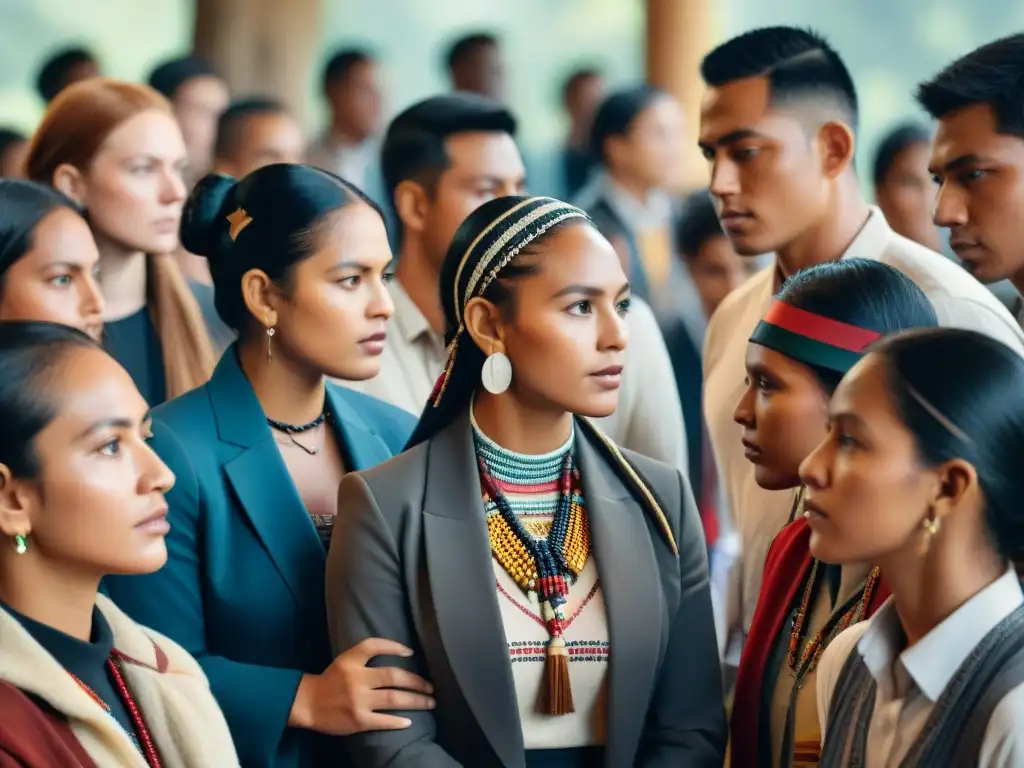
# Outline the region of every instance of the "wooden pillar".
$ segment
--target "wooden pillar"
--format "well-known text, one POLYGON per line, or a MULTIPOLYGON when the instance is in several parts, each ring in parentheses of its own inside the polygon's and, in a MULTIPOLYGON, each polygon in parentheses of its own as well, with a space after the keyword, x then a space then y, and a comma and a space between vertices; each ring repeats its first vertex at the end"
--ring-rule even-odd
POLYGON ((274 97, 288 105, 303 125, 308 123, 310 85, 321 42, 322 0, 195 0, 194 50, 206 58, 222 73, 236 97, 263 95, 274 97))
POLYGON ((683 166, 680 170, 680 188, 686 190, 706 185, 709 181, 706 164, 696 146, 700 104, 704 87, 699 71, 700 61, 713 45, 713 13, 711 0, 646 0, 646 69, 648 82, 672 93, 682 105, 685 115, 683 166))

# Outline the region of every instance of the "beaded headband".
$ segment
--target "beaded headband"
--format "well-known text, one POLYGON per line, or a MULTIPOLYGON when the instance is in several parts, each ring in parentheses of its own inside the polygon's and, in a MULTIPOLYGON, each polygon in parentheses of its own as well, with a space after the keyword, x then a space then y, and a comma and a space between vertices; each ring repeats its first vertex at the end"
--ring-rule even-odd
POLYGON ((453 290, 455 316, 460 324, 448 347, 447 362, 431 394, 430 401, 434 407, 438 406, 447 387, 455 361, 459 341, 465 330, 463 312, 464 307, 473 298, 483 295, 505 267, 530 243, 556 225, 568 219, 576 218, 590 220, 583 210, 552 198, 534 197, 517 204, 490 223, 473 241, 462 256, 456 271, 453 290), (473 255, 483 242, 501 232, 487 247, 468 278, 464 289, 460 291, 462 275, 473 255))
POLYGON ((787 304, 776 298, 748 340, 774 350, 801 362, 845 374, 864 354, 867 347, 882 337, 880 333, 822 316, 787 304))

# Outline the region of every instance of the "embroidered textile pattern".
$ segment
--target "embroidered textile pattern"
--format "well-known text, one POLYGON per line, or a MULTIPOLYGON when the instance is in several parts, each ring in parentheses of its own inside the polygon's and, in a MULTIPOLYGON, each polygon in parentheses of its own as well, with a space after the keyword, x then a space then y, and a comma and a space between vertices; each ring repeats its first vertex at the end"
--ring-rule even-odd
POLYGON ((862 592, 854 604, 836 621, 827 623, 807 643, 798 660, 798 649, 808 611, 812 601, 818 574, 819 560, 814 560, 801 600, 789 641, 788 652, 788 664, 799 685, 809 672, 813 670, 826 646, 837 635, 852 625, 862 621, 876 589, 880 571, 878 567, 873 568, 869 574, 862 592))
MULTIPOLYGON (((107 661, 108 669, 113 679, 114 685, 127 710, 136 734, 128 733, 139 752, 143 754, 150 768, 160 768, 162 764, 148 729, 124 679, 120 666, 120 658, 116 650, 107 661)), ((110 707, 106 702, 78 677, 69 672, 73 680, 109 715, 113 717, 110 707)))
POLYGON ((574 711, 569 683, 564 631, 570 622, 564 610, 570 588, 586 565, 590 547, 590 532, 583 497, 579 471, 573 466, 572 437, 557 451, 537 457, 525 456, 507 451, 486 438, 473 424, 490 545, 495 559, 527 595, 535 595, 541 609, 541 618, 550 638, 547 648, 546 683, 540 709, 549 714, 564 714, 574 711), (536 536, 529 531, 522 518, 534 514, 551 514, 551 506, 555 507, 547 536, 536 536), (549 493, 558 491, 552 500, 549 493))

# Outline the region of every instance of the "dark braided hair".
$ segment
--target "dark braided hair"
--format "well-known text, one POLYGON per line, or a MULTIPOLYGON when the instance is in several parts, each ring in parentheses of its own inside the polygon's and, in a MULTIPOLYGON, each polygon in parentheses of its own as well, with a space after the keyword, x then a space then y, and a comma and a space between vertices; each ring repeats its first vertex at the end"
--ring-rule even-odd
MULTIPOLYGON (((480 383, 485 355, 464 328, 464 310, 471 298, 483 297, 505 310, 514 307, 514 295, 509 283, 537 271, 537 265, 520 261, 519 256, 537 252, 545 238, 562 227, 576 223, 593 224, 585 212, 569 204, 547 197, 506 196, 490 201, 476 209, 459 227, 447 252, 440 276, 440 296, 445 318, 448 361, 405 448, 409 449, 434 437, 468 409, 480 383)), ((677 551, 674 537, 661 508, 647 484, 614 445, 586 419, 579 418, 580 424, 601 448, 612 467, 641 503, 658 522, 672 549, 677 551)))

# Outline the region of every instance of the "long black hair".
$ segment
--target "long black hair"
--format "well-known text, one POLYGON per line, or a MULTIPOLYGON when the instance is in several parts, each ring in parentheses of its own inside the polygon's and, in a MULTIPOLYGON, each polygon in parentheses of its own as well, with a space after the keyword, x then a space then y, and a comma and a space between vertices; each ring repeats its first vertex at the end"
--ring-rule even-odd
POLYGON ((41 221, 52 212, 65 208, 80 214, 79 208, 68 198, 52 187, 34 182, 17 179, 0 179, 0 281, 9 268, 33 248, 33 233, 41 221))
POLYGON ((935 467, 957 458, 969 461, 975 469, 986 503, 986 520, 993 543, 1003 556, 1019 563, 1024 555, 1024 475, 1021 471, 1021 458, 1024 452, 1024 359, 1006 345, 974 331, 948 328, 935 328, 896 335, 879 343, 870 353, 880 356, 886 368, 889 390, 903 424, 913 437, 919 457, 925 466, 935 467))
MULTIPOLYGON (((935 310, 922 290, 907 276, 896 268, 878 261, 863 259, 845 259, 804 268, 787 280, 776 295, 776 299, 788 305, 825 318, 875 332, 883 336, 914 328, 938 326, 935 310)), ((827 368, 796 356, 788 349, 775 349, 810 367, 826 392, 831 396, 846 371, 827 368)))
POLYGON ((59 398, 54 386, 59 380, 55 370, 69 350, 100 347, 93 339, 79 330, 55 323, 20 321, 2 321, 0 325, 0 463, 6 466, 15 477, 32 479, 40 469, 33 446, 36 436, 48 426, 58 412, 59 398))
POLYGON ((365 203, 383 217, 380 208, 354 185, 333 174, 306 165, 290 164, 272 164, 256 170, 238 181, 226 175, 210 174, 200 180, 185 205, 181 226, 181 243, 188 251, 207 257, 215 290, 215 308, 224 322, 239 333, 247 331, 250 315, 242 297, 241 278, 248 270, 261 269, 273 281, 285 288, 293 266, 313 254, 311 237, 317 225, 332 213, 353 203, 365 203))
MULTIPOLYGON (((574 224, 593 225, 585 211, 560 201, 545 197, 508 196, 489 201, 477 209, 460 225, 447 252, 440 276, 440 296, 445 318, 449 355, 447 363, 405 449, 411 448, 432 438, 468 410, 479 385, 485 356, 464 328, 464 310, 471 298, 482 297, 505 309, 514 309, 514 281, 540 269, 535 263, 521 260, 520 256, 542 251, 545 238, 560 228, 574 224)), ((661 506, 644 480, 613 443, 586 419, 579 419, 581 426, 597 444, 615 472, 659 525, 673 552, 678 552, 675 539, 661 506)))

